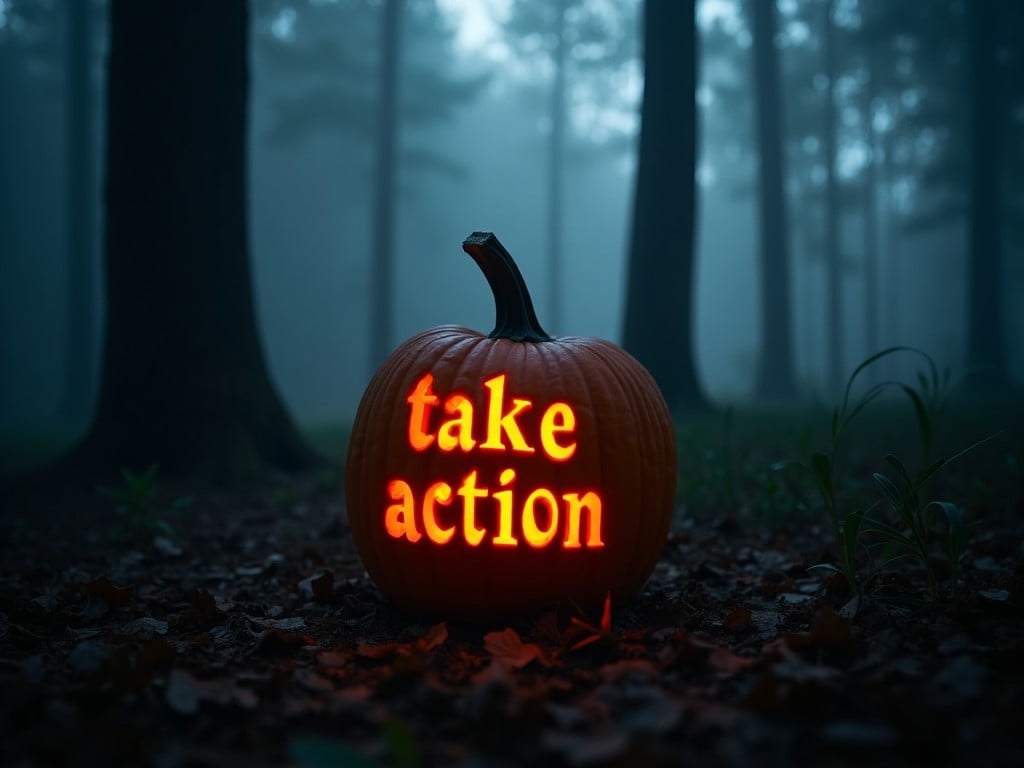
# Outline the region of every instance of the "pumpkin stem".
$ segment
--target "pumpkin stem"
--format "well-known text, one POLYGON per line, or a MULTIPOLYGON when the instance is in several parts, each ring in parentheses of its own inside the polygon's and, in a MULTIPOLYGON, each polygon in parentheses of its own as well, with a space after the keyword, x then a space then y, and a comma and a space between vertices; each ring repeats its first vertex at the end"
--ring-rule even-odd
POLYGON ((463 248, 474 260, 482 271, 493 293, 496 310, 496 325, 488 337, 533 342, 549 341, 553 339, 545 332, 538 322, 526 284, 513 258, 492 233, 479 231, 473 233, 463 241, 463 248))

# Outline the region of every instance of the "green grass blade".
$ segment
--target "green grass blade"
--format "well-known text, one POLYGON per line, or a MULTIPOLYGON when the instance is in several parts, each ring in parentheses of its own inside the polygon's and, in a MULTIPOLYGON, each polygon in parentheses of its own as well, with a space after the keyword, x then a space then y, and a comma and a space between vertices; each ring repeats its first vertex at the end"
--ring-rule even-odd
POLYGON ((962 550, 962 546, 966 543, 967 527, 966 514, 964 508, 951 502, 937 501, 933 501, 927 507, 937 507, 944 516, 948 526, 948 530, 951 543, 957 542, 961 545, 958 549, 958 551, 962 550))
POLYGON ((1001 430, 979 440, 958 452, 948 459, 945 463, 950 463, 1003 434, 1006 430, 1001 430))
POLYGON ((895 468, 898 474, 900 482, 904 485, 905 488, 910 489, 914 487, 909 472, 906 467, 899 458, 892 454, 886 454, 886 460, 891 466, 895 468))
POLYGON ((870 356, 861 362, 854 370, 848 379, 844 393, 842 409, 844 413, 847 407, 852 386, 855 380, 864 369, 883 357, 902 351, 914 351, 913 348, 901 346, 894 346, 882 350, 870 356))
POLYGON ((866 533, 876 534, 886 540, 912 550, 916 551, 915 543, 911 538, 889 524, 877 519, 871 518, 865 518, 863 530, 866 533))
POLYGON ((935 461, 930 465, 919 473, 916 485, 915 487, 920 488, 929 480, 947 463, 947 459, 941 458, 935 461))
POLYGON ((820 489, 830 512, 835 513, 835 503, 833 490, 833 486, 830 462, 828 456, 822 453, 815 453, 811 458, 811 468, 820 489))
POLYGON ((900 388, 910 400, 913 406, 918 425, 924 459, 926 462, 931 460, 931 452, 933 437, 933 427, 930 414, 920 394, 914 389, 904 384, 899 384, 900 388))
POLYGON ((873 478, 889 502, 893 509, 898 510, 903 506, 904 498, 902 494, 896 485, 890 478, 880 473, 874 473, 873 478))
POLYGON ((865 514, 863 510, 858 510, 849 514, 844 521, 844 536, 847 541, 852 543, 857 541, 865 514))

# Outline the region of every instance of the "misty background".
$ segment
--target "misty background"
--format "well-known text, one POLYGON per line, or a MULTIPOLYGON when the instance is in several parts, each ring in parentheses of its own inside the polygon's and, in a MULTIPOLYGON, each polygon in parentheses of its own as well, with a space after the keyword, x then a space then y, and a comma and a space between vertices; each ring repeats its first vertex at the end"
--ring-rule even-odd
MULTIPOLYGON (((473 230, 493 230, 519 263, 546 331, 621 340, 643 73, 637 0, 408 0, 401 28, 392 346, 428 326, 453 323, 489 331, 494 321, 490 290, 459 244, 473 230), (550 270, 552 247, 559 253, 560 270, 550 270)), ((965 137, 971 87, 962 0, 779 0, 776 11, 786 195, 794 378, 803 399, 831 402, 837 388, 829 357, 826 269, 828 200, 832 198, 839 251, 839 362, 844 373, 881 346, 918 346, 961 375, 967 367, 968 254, 965 137), (833 187, 829 193, 828 142, 833 142, 833 187)), ((250 16, 249 233, 258 324, 273 381, 300 424, 350 421, 372 371, 370 283, 376 248, 373 217, 377 86, 382 3, 366 0, 252 0, 250 16)), ((0 437, 80 431, 89 419, 97 391, 103 304, 102 267, 106 2, 0 0, 0 437)), ((698 3, 700 134, 694 306, 695 365, 703 390, 718 405, 753 401, 761 351, 752 7, 757 0, 703 0, 698 3)), ((1024 379, 1024 258, 1024 66, 1020 44, 999 49, 1004 84, 1000 276, 1004 313, 1001 344, 1010 381, 1024 379)), ((989 7, 1024 20, 1015 0, 990 0, 989 7)))

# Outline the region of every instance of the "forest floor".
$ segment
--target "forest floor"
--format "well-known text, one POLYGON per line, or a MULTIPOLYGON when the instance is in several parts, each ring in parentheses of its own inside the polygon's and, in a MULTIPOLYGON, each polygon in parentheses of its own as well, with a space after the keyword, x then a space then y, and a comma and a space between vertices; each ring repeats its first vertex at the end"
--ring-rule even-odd
MULTIPOLYGON (((836 542, 814 490, 799 470, 772 468, 775 459, 807 458, 819 414, 784 418, 788 427, 727 413, 680 432, 679 508, 664 553, 640 595, 606 615, 584 615, 567 605, 528 621, 477 627, 401 616, 365 576, 346 525, 340 470, 273 479, 260 489, 197 494, 190 502, 155 476, 104 495, 71 499, 57 515, 25 506, 5 511, 0 550, 0 765, 296 766, 533 765, 1024 765, 1024 486, 1020 422, 966 456, 929 490, 967 509, 971 537, 957 561, 956 594, 939 524, 930 561, 905 557, 870 572, 862 559, 863 595, 854 598, 844 578, 808 568, 838 561, 836 542), (928 594, 927 565, 936 573, 937 599, 928 594)), ((842 499, 872 501, 871 471, 881 471, 905 424, 882 416, 852 441, 836 485, 842 499)), ((988 427, 970 418, 951 432, 963 446, 983 435, 988 427)))

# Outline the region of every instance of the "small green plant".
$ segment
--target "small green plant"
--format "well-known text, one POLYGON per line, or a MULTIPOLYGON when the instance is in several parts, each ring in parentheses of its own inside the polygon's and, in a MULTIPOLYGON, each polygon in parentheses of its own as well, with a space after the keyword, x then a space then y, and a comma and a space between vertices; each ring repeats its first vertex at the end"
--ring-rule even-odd
POLYGON ((881 473, 874 473, 873 477, 888 503, 890 510, 895 516, 895 524, 873 517, 865 517, 864 534, 876 534, 882 541, 895 546, 897 553, 907 553, 923 564, 927 575, 929 594, 932 600, 939 599, 938 587, 931 556, 933 525, 927 513, 931 510, 938 510, 945 518, 947 525, 946 551, 951 570, 951 596, 955 596, 958 575, 957 565, 966 543, 966 518, 962 508, 949 502, 936 501, 921 504, 921 489, 945 462, 940 460, 913 478, 900 460, 891 454, 885 457, 896 473, 896 481, 881 473))
POLYGON ((118 519, 108 532, 111 537, 117 539, 137 540, 158 533, 173 535, 173 529, 166 519, 166 512, 180 510, 190 505, 192 501, 191 496, 180 496, 168 505, 161 503, 161 491, 157 483, 159 464, 153 463, 140 473, 135 473, 124 467, 121 468, 122 483, 117 486, 99 486, 97 491, 114 503, 118 519))
POLYGON ((822 563, 811 568, 841 573, 854 594, 863 595, 881 568, 907 557, 918 561, 926 571, 929 598, 936 601, 941 596, 931 556, 936 542, 935 512, 944 522, 944 548, 951 572, 950 596, 955 597, 959 575, 958 564, 967 542, 967 523, 964 508, 947 501, 924 501, 927 485, 942 468, 980 443, 971 446, 950 459, 933 460, 935 418, 949 381, 949 370, 940 375, 932 358, 922 351, 908 347, 891 347, 872 355, 856 367, 847 381, 841 403, 832 412, 829 451, 812 454, 810 468, 826 509, 838 552, 839 564, 822 563), (891 519, 884 519, 879 510, 884 506, 878 503, 844 513, 836 488, 836 465, 842 438, 852 421, 885 391, 894 389, 906 395, 913 408, 924 468, 913 475, 900 459, 890 453, 886 458, 893 474, 873 473, 873 479, 887 504, 891 519), (928 370, 919 373, 916 387, 897 381, 883 381, 870 386, 858 397, 853 396, 855 382, 865 369, 883 358, 898 353, 910 353, 924 358, 928 370), (886 558, 879 565, 875 558, 881 548, 886 558), (866 561, 868 570, 864 573, 857 565, 866 561))

